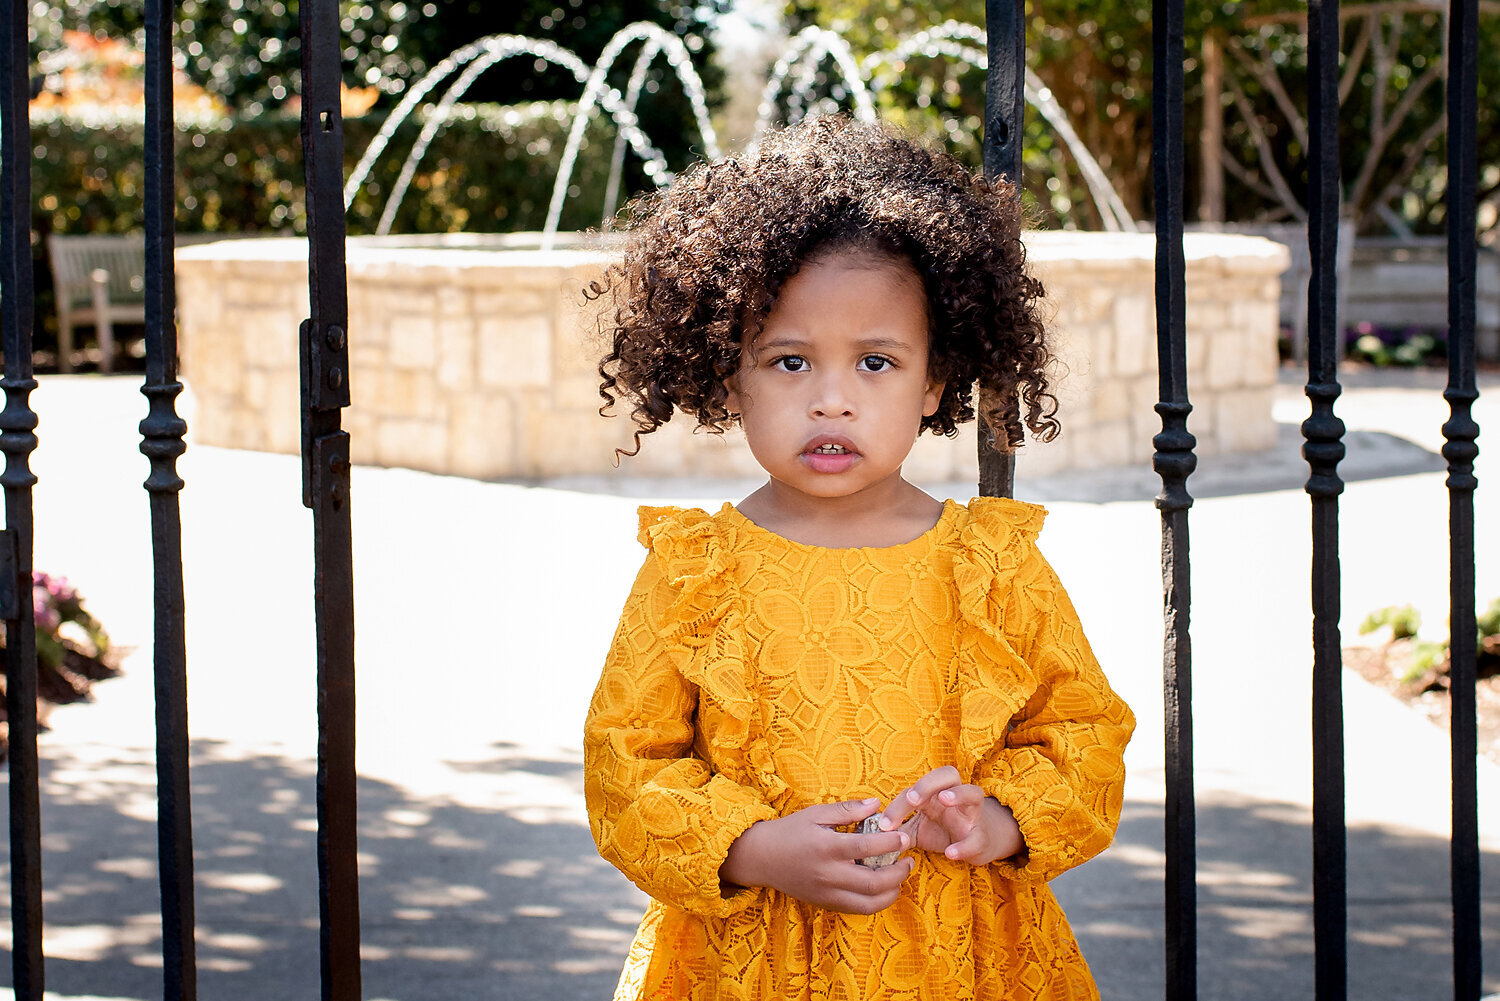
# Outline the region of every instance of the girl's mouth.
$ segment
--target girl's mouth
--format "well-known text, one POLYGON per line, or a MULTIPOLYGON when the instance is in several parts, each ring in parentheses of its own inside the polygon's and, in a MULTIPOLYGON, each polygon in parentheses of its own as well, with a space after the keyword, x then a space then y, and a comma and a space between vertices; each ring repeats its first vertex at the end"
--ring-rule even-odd
POLYGON ((818 473, 840 473, 848 469, 860 459, 860 454, 851 441, 839 440, 816 439, 807 445, 802 454, 803 460, 810 469, 818 473))

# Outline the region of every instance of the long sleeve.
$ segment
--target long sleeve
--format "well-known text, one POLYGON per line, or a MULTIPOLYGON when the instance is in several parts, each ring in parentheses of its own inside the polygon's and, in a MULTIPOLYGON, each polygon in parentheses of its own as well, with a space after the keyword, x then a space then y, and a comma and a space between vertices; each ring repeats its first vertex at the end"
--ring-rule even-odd
POLYGON ((718 874, 732 843, 753 823, 777 814, 754 790, 715 771, 708 761, 712 742, 694 728, 721 716, 708 705, 700 715, 700 688, 684 676, 685 665, 696 654, 712 653, 669 635, 663 626, 680 600, 681 583, 666 579, 655 557, 648 557, 629 597, 588 712, 584 736, 585 791, 591 830, 601 855, 652 897, 683 910, 708 916, 726 916, 749 906, 762 891, 743 890, 724 896, 718 874))
POLYGON ((978 637, 973 653, 976 677, 991 686, 991 698, 982 692, 965 705, 976 720, 966 722, 973 781, 1013 811, 1028 849, 1023 864, 996 863, 1016 879, 1047 880, 1103 851, 1113 839, 1123 800, 1124 775, 1123 753, 1136 725, 1130 709, 1110 687, 1091 650, 1074 607, 1056 574, 1034 544, 1042 511, 1013 503, 1001 510, 976 504, 978 535, 984 540, 969 570, 968 615, 978 637))
POLYGON ((1036 691, 1016 717, 1003 747, 981 766, 981 787, 1013 810, 1028 848, 1028 857, 1015 876, 1047 880, 1097 855, 1111 844, 1122 808, 1124 779, 1123 751, 1134 730, 1134 715, 1109 685, 1090 648, 1070 599, 1048 562, 1032 545, 1001 616, 1020 627, 1013 646, 1037 679, 1036 691))

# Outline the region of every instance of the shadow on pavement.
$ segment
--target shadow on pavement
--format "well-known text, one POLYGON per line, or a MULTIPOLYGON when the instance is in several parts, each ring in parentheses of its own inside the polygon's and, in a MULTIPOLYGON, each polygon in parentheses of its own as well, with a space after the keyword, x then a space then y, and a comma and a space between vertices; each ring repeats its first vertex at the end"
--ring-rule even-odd
MULTIPOLYGON (((1217 1001, 1263 1001, 1267 998, 1310 997, 1314 994, 1310 810, 1303 806, 1214 795, 1198 799, 1199 996, 1217 1001)), ((1452 996, 1452 966, 1448 841, 1379 827, 1354 827, 1348 831, 1348 996, 1383 1001, 1452 996)), ((1164 996, 1162 853, 1163 809, 1160 804, 1129 802, 1112 849, 1052 883, 1068 913, 1106 1001, 1154 1001, 1164 996)), ((1492 897, 1483 902, 1486 991, 1499 987, 1500 902, 1492 897)), ((1500 875, 1500 856, 1483 855, 1486 882, 1500 875)))
MULTIPOLYGON (((606 999, 610 997, 645 898, 596 855, 588 830, 577 823, 526 823, 502 812, 413 799, 396 786, 362 779, 359 788, 363 981, 365 998, 416 1001, 464 999, 606 999)), ((202 996, 233 1001, 317 996, 319 967, 314 781, 310 764, 265 755, 229 761, 202 743, 195 745, 193 780, 200 991, 202 996)), ((43 765, 43 808, 47 981, 49 993, 149 999, 162 995, 153 772, 149 763, 54 760, 43 765)), ((505 757, 503 768, 554 775, 565 769, 581 783, 577 764, 505 757)))
MULTIPOLYGON (((392 784, 362 779, 360 837, 364 997, 400 1001, 609 998, 645 898, 596 856, 586 828, 575 822, 530 822, 505 811, 417 799, 392 784)), ((195 745, 194 798, 200 984, 202 996, 230 1000, 315 996, 318 978, 314 784, 310 764, 267 755, 230 759, 214 744, 195 745)), ((148 760, 85 761, 52 755, 43 776, 48 989, 65 997, 85 994, 147 1000, 161 993, 153 774, 148 760)), ((1199 802, 1200 996, 1226 1001, 1312 995, 1310 820, 1303 806, 1216 797, 1199 802)), ((1451 977, 1447 841, 1379 828, 1356 828, 1349 832, 1350 996, 1376 1000, 1442 996, 1451 977)), ((1107 1001, 1163 997, 1161 806, 1131 801, 1111 851, 1055 882, 1107 1001)), ((462 767, 546 776, 581 784, 576 762, 519 758, 500 748, 496 760, 462 767)), ((1500 902, 1486 903, 1487 970, 1500 969, 1500 902)), ((1498 872, 1495 855, 1485 855, 1485 868, 1498 872)))

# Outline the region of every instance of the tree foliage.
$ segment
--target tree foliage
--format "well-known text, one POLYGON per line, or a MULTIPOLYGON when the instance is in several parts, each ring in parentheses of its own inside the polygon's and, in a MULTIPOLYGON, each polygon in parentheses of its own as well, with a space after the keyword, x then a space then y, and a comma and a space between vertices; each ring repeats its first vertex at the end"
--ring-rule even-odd
MULTIPOLYGON (((345 84, 351 87, 375 87, 393 98, 455 48, 490 34, 513 33, 554 40, 592 64, 615 31, 634 21, 651 21, 683 35, 691 47, 704 47, 704 20, 715 7, 672 0, 455 0, 344 0, 341 4, 345 84)), ((178 0, 177 11, 177 61, 190 77, 244 116, 272 110, 297 91, 300 76, 299 11, 297 0, 178 0)), ((104 36, 132 38, 144 43, 144 14, 138 0, 68 0, 44 7, 45 13, 32 21, 33 50, 60 48, 63 30, 84 30, 104 36)), ((473 90, 472 100, 504 103, 577 96, 579 86, 568 74, 528 64, 506 63, 486 74, 473 90)))
MULTIPOLYGON (((1346 209, 1364 232, 1407 227, 1417 231, 1442 231, 1446 173, 1443 143, 1444 89, 1439 76, 1445 23, 1439 10, 1403 12, 1386 3, 1373 20, 1360 5, 1345 6, 1341 69, 1346 77, 1339 127, 1346 209)), ((1224 105, 1225 203, 1231 221, 1297 217, 1305 200, 1308 168, 1304 118, 1308 92, 1304 4, 1293 0, 1261 0, 1253 4, 1227 2, 1191 7, 1186 32, 1187 198, 1196 205, 1202 157, 1196 138, 1204 124, 1203 39, 1211 32, 1226 50, 1224 105)), ((1138 218, 1151 215, 1151 7, 1142 0, 1029 0, 1026 7, 1028 63, 1056 98, 1130 210, 1138 218)), ((910 60, 901 81, 882 90, 882 114, 935 131, 976 165, 983 104, 983 78, 939 60, 910 60)), ((948 18, 983 25, 983 0, 939 0, 919 6, 894 0, 788 0, 787 13, 794 26, 814 24, 840 31, 858 53, 889 49, 901 39, 948 18)), ((1040 210, 1057 222, 1089 226, 1098 220, 1081 189, 1075 170, 1052 131, 1030 115, 1026 129, 1025 184, 1040 210)), ((1494 95, 1500 94, 1500 60, 1480 60, 1481 227, 1493 238, 1500 207, 1500 129, 1495 129, 1494 95)), ((1480 51, 1500 46, 1500 16, 1481 19, 1480 51)))

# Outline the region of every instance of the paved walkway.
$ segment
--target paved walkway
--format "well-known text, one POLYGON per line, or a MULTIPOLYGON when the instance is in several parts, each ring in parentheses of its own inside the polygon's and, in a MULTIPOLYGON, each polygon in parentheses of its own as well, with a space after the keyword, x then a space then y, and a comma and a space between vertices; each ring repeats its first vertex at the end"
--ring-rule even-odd
MULTIPOLYGON (((640 554, 633 540, 635 497, 358 468, 354 480, 360 691, 361 847, 365 998, 392 1001, 607 998, 643 903, 639 893, 594 856, 583 818, 577 732, 596 669, 640 554)), ((202 997, 229 1001, 316 996, 318 970, 313 784, 315 746, 310 539, 296 458, 192 447, 182 461, 202 997)), ((1277 411, 1287 433, 1272 456, 1203 461, 1192 482, 1193 628, 1199 805, 1201 996, 1217 1000, 1311 997, 1308 516, 1295 430, 1307 403, 1289 386, 1277 411)), ((43 745, 49 987, 63 999, 160 997, 155 850, 148 516, 136 426, 145 409, 136 378, 54 377, 34 394, 42 445, 36 456, 36 566, 69 575, 120 642, 138 648, 122 678, 100 685, 96 704, 59 709, 43 745)), ((1159 522, 1150 472, 1028 482, 1023 461, 1021 493, 1052 508, 1043 545, 1072 591, 1101 659, 1142 720, 1131 754, 1126 814, 1114 849, 1057 882, 1107 1000, 1162 997, 1159 522)), ((1446 737, 1421 717, 1347 673, 1351 998, 1394 999, 1449 997, 1446 737)), ((1446 502, 1436 450, 1447 409, 1426 374, 1353 387, 1338 403, 1350 431, 1342 526, 1344 636, 1372 607, 1413 601, 1435 632, 1446 619, 1446 502)), ((1500 885, 1500 766, 1481 762, 1486 887, 1500 885)), ((1500 471, 1492 450, 1480 457, 1479 554, 1500 553, 1500 471)), ((713 505, 748 486, 726 483, 694 496, 686 484, 633 484, 632 493, 713 505)), ((1486 894, 1488 989, 1500 986, 1500 896, 1486 894)), ((1500 428, 1500 382, 1487 380, 1478 413, 1482 428, 1500 428)), ((1500 595, 1500 563, 1489 557, 1478 566, 1480 600, 1500 595)), ((968 496, 962 484, 933 486, 940 495, 968 496)))

